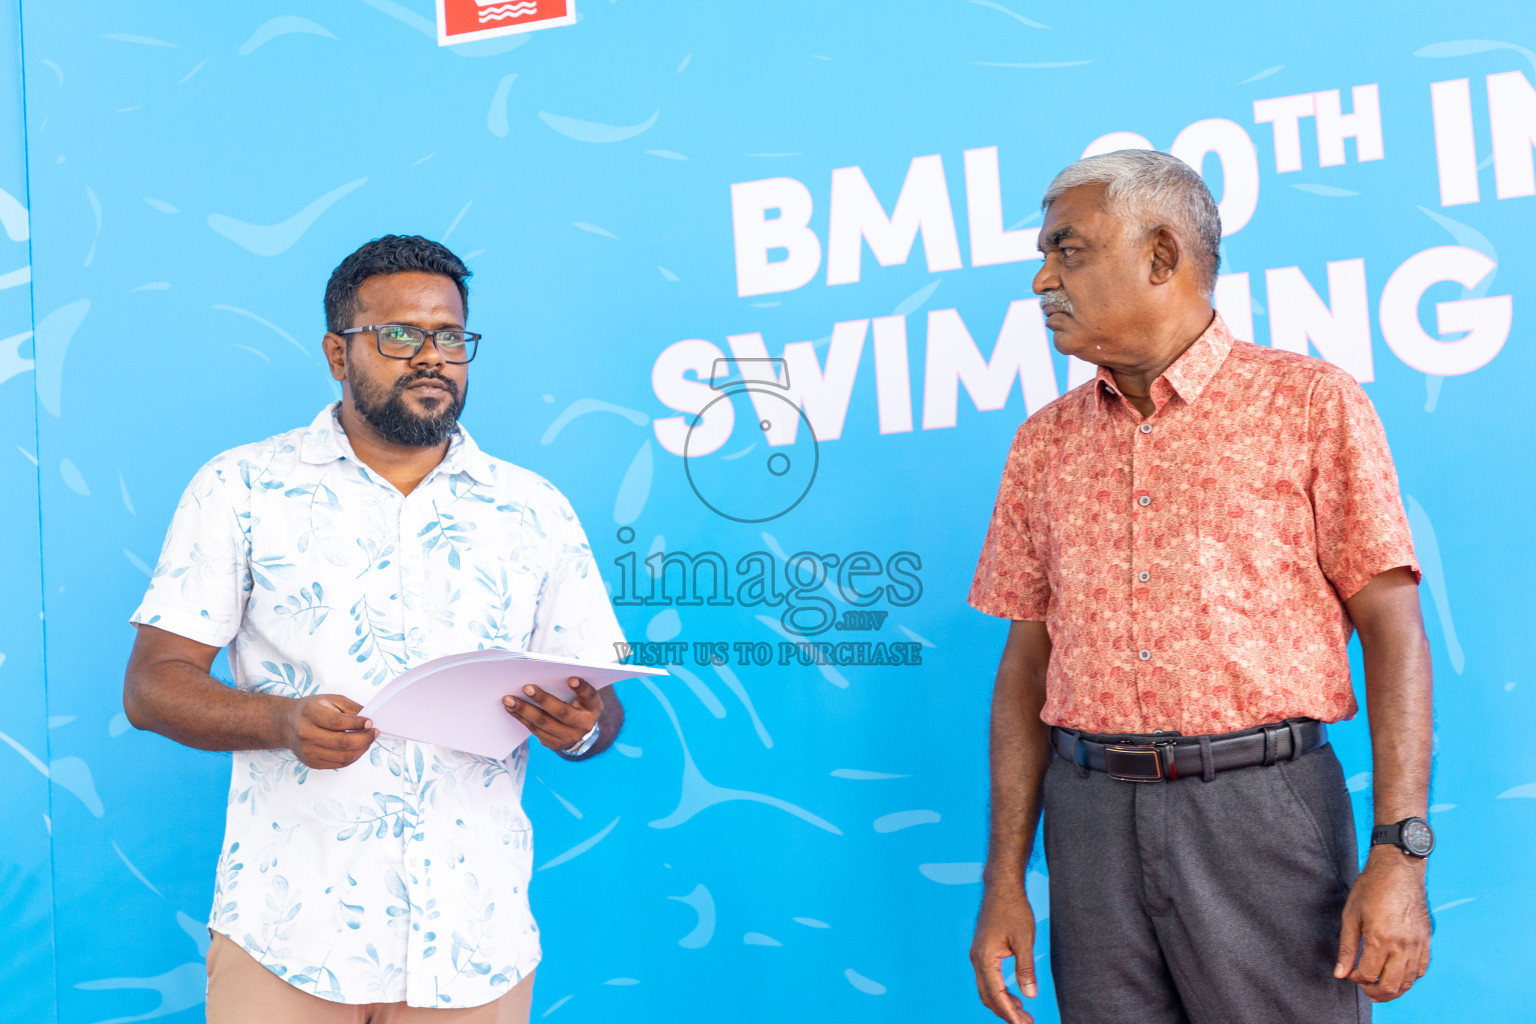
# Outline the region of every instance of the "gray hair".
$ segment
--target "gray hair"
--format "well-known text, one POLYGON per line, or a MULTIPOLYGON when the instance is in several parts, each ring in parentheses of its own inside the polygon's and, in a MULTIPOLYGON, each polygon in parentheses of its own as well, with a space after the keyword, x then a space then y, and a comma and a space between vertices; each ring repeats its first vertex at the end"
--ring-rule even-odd
POLYGON ((1146 232, 1164 224, 1175 230, 1193 258, 1196 275, 1208 293, 1214 289, 1219 267, 1220 219, 1216 203, 1197 170, 1170 154, 1146 150, 1126 149, 1089 157, 1071 164, 1057 174, 1043 196, 1041 210, 1045 210, 1067 190, 1086 185, 1105 184, 1103 200, 1106 210, 1126 221, 1128 230, 1146 232))

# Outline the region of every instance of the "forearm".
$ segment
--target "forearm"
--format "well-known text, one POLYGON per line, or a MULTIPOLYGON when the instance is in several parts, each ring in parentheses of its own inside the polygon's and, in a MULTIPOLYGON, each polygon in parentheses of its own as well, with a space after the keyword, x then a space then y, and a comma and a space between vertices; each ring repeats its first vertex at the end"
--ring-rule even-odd
POLYGON ((1378 824, 1397 822, 1408 816, 1427 816, 1433 740, 1432 675, 1427 641, 1420 629, 1400 628, 1369 637, 1362 633, 1367 703, 1373 754, 1373 784, 1375 819, 1378 824))
MULTIPOLYGON (((1426 817, 1433 742, 1432 677, 1428 645, 1422 626, 1415 575, 1403 566, 1378 574, 1345 603, 1361 639, 1373 753, 1374 822, 1390 824, 1411 816, 1426 817)), ((1354 981, 1372 1001, 1396 999, 1423 975, 1428 966, 1431 925, 1425 889, 1426 861, 1390 844, 1373 845, 1344 907, 1334 977, 1354 981)))
POLYGON ((1048 639, 1042 652, 1038 641, 1044 636, 1043 623, 1015 624, 997 674, 992 702, 990 744, 991 792, 989 846, 984 878, 985 885, 1022 885, 1040 814, 1043 779, 1051 757, 1048 726, 1039 718, 1045 695, 1045 670, 1049 654, 1048 639), (1038 636, 1020 636, 1020 626, 1030 627, 1038 636))
POLYGON ((239 691, 223 684, 189 662, 171 661, 144 665, 130 663, 125 683, 124 706, 130 722, 137 728, 155 732, 184 745, 202 750, 245 750, 289 747, 282 723, 292 699, 273 695, 239 691))
MULTIPOLYGON (((1433 748, 1432 670, 1427 638, 1424 633, 1416 577, 1406 566, 1379 573, 1345 603, 1358 632, 1364 660, 1366 698, 1373 752, 1374 823, 1391 824, 1411 816, 1426 817, 1433 748)), ((1370 851, 1371 861, 1410 862, 1422 871, 1425 863, 1385 844, 1370 851)))

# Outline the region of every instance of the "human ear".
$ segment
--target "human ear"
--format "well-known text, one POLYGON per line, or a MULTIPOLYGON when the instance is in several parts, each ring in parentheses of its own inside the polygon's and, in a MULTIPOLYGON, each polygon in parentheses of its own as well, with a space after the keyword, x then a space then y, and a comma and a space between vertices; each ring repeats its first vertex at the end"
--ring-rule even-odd
POLYGON ((341 336, 329 331, 324 337, 322 343, 323 350, 333 379, 339 381, 346 379, 346 357, 347 343, 341 336))
POLYGON ((1167 283, 1178 270, 1182 262, 1182 248, 1179 238, 1164 224, 1155 229, 1149 238, 1151 254, 1149 276, 1150 283, 1157 285, 1167 283))

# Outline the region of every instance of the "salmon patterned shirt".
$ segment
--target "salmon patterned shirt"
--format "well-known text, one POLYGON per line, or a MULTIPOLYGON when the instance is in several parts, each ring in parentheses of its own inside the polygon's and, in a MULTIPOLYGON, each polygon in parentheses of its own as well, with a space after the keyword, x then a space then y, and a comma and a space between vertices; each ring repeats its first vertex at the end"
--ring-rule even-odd
POLYGON ((1378 573, 1402 566, 1419 573, 1384 431, 1366 394, 1346 372, 1321 360, 1235 340, 1220 317, 1152 385, 1153 414, 1145 419, 1124 399, 1108 369, 1038 412, 1020 427, 1011 450, 969 598, 980 612, 1012 619, 1045 621, 1053 644, 1041 717, 1047 723, 1094 733, 1221 733, 1302 715, 1333 722, 1356 713, 1347 652, 1352 626, 1343 603, 1378 573))

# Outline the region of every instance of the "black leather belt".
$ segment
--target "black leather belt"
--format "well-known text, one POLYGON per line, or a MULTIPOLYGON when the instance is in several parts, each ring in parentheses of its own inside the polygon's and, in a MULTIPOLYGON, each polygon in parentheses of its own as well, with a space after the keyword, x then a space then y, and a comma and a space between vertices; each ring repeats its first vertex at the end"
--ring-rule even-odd
POLYGON ((1122 781, 1155 782, 1293 760, 1327 743, 1326 725, 1311 718, 1297 718, 1244 731, 1205 737, 1185 737, 1174 735, 1148 742, 1115 742, 1112 737, 1089 738, 1084 734, 1054 726, 1050 734, 1055 752, 1064 759, 1122 781))

